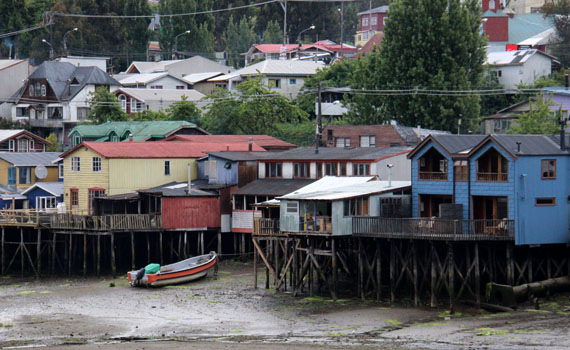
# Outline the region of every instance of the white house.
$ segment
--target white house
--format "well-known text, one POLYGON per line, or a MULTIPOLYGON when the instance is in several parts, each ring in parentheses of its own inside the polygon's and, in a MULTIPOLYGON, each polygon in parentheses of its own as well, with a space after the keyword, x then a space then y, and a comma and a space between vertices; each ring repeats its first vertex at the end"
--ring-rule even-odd
POLYGON ((506 51, 500 52, 488 52, 487 57, 486 64, 490 65, 491 73, 497 77, 500 84, 506 89, 516 89, 519 84, 532 84, 537 78, 550 75, 552 71, 552 64, 555 59, 551 56, 541 51, 534 49, 529 50, 506 51))
POLYGON ((153 73, 145 73, 135 74, 117 75, 115 77, 123 87, 131 88, 152 89, 172 89, 185 90, 189 88, 188 83, 187 83, 181 79, 171 75, 167 72, 157 72, 153 73))
POLYGON ((12 96, 17 92, 21 85, 20 85, 33 71, 33 67, 29 64, 29 60, 23 60, 8 59, 4 60, 0 60, 0 82, 6 82, 1 84, 0 85, 0 117, 11 119, 11 104, 3 102, 9 101, 11 96, 12 96))
POLYGON ((222 72, 225 74, 232 72, 234 69, 203 57, 199 56, 194 56, 190 58, 182 60, 170 60, 154 62, 140 61, 133 61, 126 71, 126 74, 166 72, 175 77, 181 78, 186 75, 195 73, 214 72, 222 72))
POLYGON ((119 88, 113 92, 117 97, 121 103, 123 111, 130 114, 131 113, 141 112, 145 110, 160 111, 164 111, 169 108, 172 103, 177 101, 181 101, 184 95, 188 101, 198 103, 205 95, 195 90, 187 90, 165 89, 161 90, 155 89, 119 88))
POLYGON ((294 60, 267 60, 251 65, 228 74, 216 77, 208 80, 209 82, 213 82, 219 87, 235 92, 237 84, 252 77, 262 76, 263 84, 267 86, 271 89, 285 96, 292 98, 296 98, 303 85, 306 78, 315 75, 318 69, 324 68, 325 64, 321 62, 294 60))
POLYGON ((107 73, 96 67, 77 67, 70 63, 65 62, 45 61, 29 77, 21 88, 12 98, 12 111, 11 116, 13 121, 27 121, 38 134, 45 137, 51 132, 55 133, 59 141, 63 141, 65 129, 70 130, 74 127, 76 123, 86 119, 90 109, 90 93, 94 92, 96 88, 103 86, 108 88, 119 85, 118 81, 110 77, 107 73))

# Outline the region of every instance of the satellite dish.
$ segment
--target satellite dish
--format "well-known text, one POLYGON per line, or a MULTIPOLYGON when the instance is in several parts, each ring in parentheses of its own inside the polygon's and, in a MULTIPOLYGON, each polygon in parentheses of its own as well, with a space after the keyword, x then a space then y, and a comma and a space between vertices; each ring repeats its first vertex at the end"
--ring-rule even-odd
POLYGON ((44 179, 47 177, 48 173, 48 172, 46 167, 42 165, 38 165, 35 169, 35 176, 39 179, 44 179))

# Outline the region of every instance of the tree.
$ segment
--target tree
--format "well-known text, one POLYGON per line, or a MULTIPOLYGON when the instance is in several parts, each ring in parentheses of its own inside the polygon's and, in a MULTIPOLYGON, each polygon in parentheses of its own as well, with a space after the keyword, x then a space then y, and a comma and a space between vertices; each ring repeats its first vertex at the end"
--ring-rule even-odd
POLYGON ((47 152, 59 152, 62 150, 62 146, 58 141, 56 136, 55 133, 50 133, 46 139, 47 141, 51 143, 51 145, 47 146, 46 149, 47 152))
POLYGON ((553 104, 550 98, 546 96, 544 98, 541 94, 537 94, 535 102, 530 101, 530 111, 521 114, 517 121, 517 124, 513 124, 507 132, 511 134, 552 134, 557 132, 558 128, 558 122, 561 111, 555 111, 550 108, 553 104))
POLYGON ((240 54, 248 51, 252 44, 256 43, 256 35, 253 29, 254 25, 249 21, 247 17, 243 16, 238 24, 234 23, 232 15, 231 17, 224 35, 224 39, 226 43, 226 49, 228 53, 229 60, 229 64, 238 67, 242 66, 241 62, 242 60, 240 54))
POLYGON ((200 109, 191 101, 188 101, 187 96, 183 95, 181 101, 173 102, 170 106, 167 111, 169 115, 169 120, 187 121, 193 123, 197 125, 200 123, 201 113, 200 109))
MULTIPOLYGON (((497 94, 493 94, 485 95, 481 96, 480 101, 480 116, 489 116, 496 113, 501 110, 513 104, 518 99, 513 96, 501 93, 497 94)), ((478 89, 485 90, 498 90, 503 89, 503 86, 499 83, 498 78, 489 68, 484 75, 484 80, 482 84, 478 89)))
POLYGON ((133 113, 130 117, 130 119, 134 121, 161 121, 168 120, 170 119, 169 115, 162 111, 154 112, 156 111, 149 110, 145 110, 141 112, 133 113))
POLYGON ((556 38, 554 38, 554 42, 550 44, 552 54, 560 59, 561 64, 566 67, 570 64, 570 0, 546 0, 542 8, 544 16, 552 19, 556 30, 556 38))
POLYGON ((485 54, 485 41, 480 33, 481 15, 480 5, 477 0, 396 0, 390 4, 390 15, 386 21, 385 34, 380 51, 367 56, 360 61, 350 85, 355 89, 388 90, 411 89, 413 94, 393 94, 389 96, 365 96, 361 93, 350 107, 359 113, 367 113, 366 122, 382 122, 393 119, 404 125, 421 125, 426 128, 449 130, 456 130, 457 119, 461 117, 465 129, 472 129, 478 123, 479 111, 479 97, 474 95, 448 96, 418 93, 422 90, 469 90, 481 84, 485 54))
POLYGON ((282 43, 283 39, 283 34, 280 26, 278 22, 276 21, 269 21, 265 30, 263 33, 263 42, 267 44, 277 44, 282 43))
POLYGON ((275 135, 275 124, 282 123, 297 124, 307 120, 308 115, 288 98, 272 91, 267 87, 263 85, 261 76, 243 82, 237 86, 238 93, 234 94, 221 90, 207 97, 215 102, 207 106, 207 111, 204 117, 202 126, 211 133, 218 134, 264 134, 275 135))
POLYGON ((92 107, 87 118, 94 124, 101 124, 110 121, 126 121, 128 118, 127 114, 122 110, 119 100, 114 95, 110 93, 106 87, 100 87, 90 94, 89 101, 92 107))

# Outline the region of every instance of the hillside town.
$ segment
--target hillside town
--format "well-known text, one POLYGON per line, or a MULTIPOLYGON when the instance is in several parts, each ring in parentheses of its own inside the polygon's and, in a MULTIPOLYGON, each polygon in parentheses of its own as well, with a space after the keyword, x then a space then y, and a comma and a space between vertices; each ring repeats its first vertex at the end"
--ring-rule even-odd
POLYGON ((0 0, 0 321, 0 348, 169 348, 206 347, 214 349, 344 349, 475 348, 568 349, 570 321, 570 49, 570 0, 455 0, 331 1, 287 0, 219 2, 123 0, 89 5, 71 0, 19 2, 0 0))

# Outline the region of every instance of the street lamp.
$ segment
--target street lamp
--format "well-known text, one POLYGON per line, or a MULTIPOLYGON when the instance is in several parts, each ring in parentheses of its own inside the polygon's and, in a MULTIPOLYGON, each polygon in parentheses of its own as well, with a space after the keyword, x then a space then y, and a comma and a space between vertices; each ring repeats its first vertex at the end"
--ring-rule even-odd
POLYGON ((175 36, 175 42, 172 53, 172 59, 174 60, 176 58, 177 44, 178 37, 182 36, 183 35, 188 34, 192 31, 189 30, 186 30, 186 31, 175 36))
POLYGON ((54 53, 52 44, 47 41, 46 39, 42 39, 42 42, 50 46, 50 49, 49 54, 50 60, 53 60, 54 56, 54 53))
POLYGON ((310 27, 303 30, 299 33, 297 37, 298 49, 298 56, 300 59, 301 41, 301 37, 303 33, 310 30, 314 30, 316 27, 313 25, 310 26, 310 27))
POLYGON ((67 35, 72 32, 77 31, 78 31, 78 28, 76 27, 66 32, 63 37, 63 44, 64 50, 66 54, 67 55, 68 55, 67 46, 66 41, 67 43, 67 35))
POLYGON ((343 39, 344 33, 344 2, 341 2, 341 8, 338 9, 339 13, 340 11, 341 19, 341 28, 340 47, 340 56, 342 57, 344 56, 343 49, 343 43, 344 37, 343 39))

